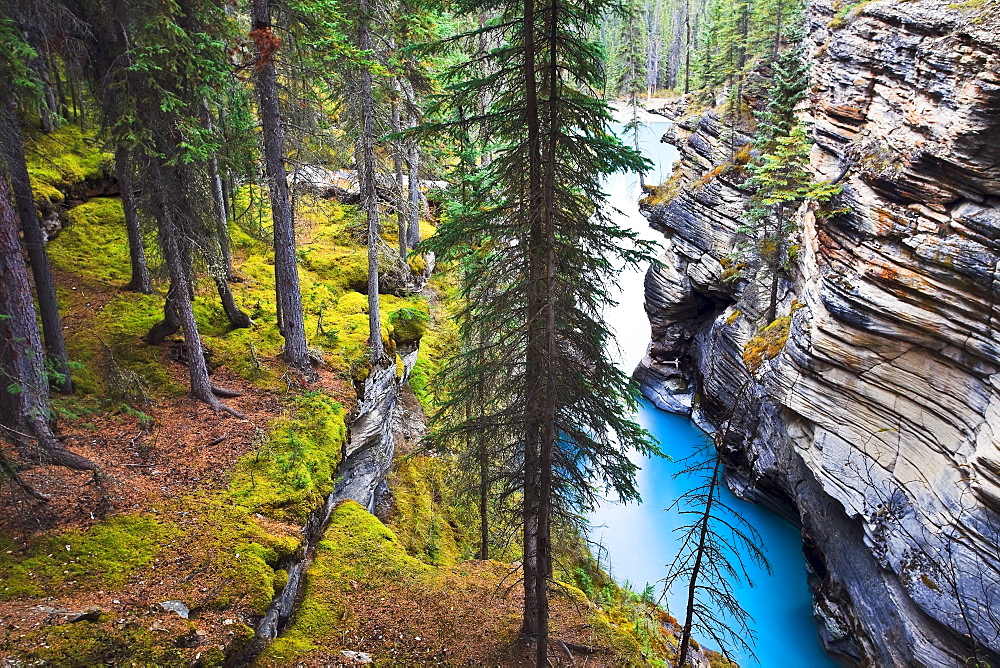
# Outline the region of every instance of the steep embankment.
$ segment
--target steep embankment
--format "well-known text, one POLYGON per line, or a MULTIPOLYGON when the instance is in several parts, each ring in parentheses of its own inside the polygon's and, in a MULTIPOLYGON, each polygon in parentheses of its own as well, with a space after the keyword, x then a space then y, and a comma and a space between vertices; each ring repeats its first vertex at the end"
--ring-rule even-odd
POLYGON ((1000 337, 994 328, 1000 254, 1000 43, 990 3, 953 7, 939 1, 875 2, 839 8, 821 0, 809 10, 813 84, 806 115, 817 143, 811 160, 819 178, 843 178, 842 214, 824 219, 811 206, 800 211, 800 247, 792 280, 782 286, 782 317, 762 332, 754 282, 737 278, 729 260, 744 199, 739 153, 721 145, 728 130, 714 112, 680 124, 675 141, 683 153, 676 175, 646 202, 650 220, 668 239, 664 265, 650 270, 645 287, 654 340, 637 374, 648 396, 667 409, 685 411, 693 403, 702 417, 719 422, 734 408, 741 387, 749 380, 748 402, 737 407, 738 427, 727 445, 732 484, 746 494, 784 509, 801 520, 822 632, 831 650, 874 665, 951 665, 1000 651, 1000 337))
MULTIPOLYGON (((396 366, 371 369, 367 344, 367 249, 358 242, 359 212, 320 187, 298 198, 298 256, 306 323, 319 377, 308 384, 283 366, 273 298, 273 269, 262 192, 252 187, 239 188, 229 228, 236 280, 230 289, 255 322, 251 329, 230 328, 209 280, 198 281, 194 305, 215 381, 243 393, 229 400, 248 420, 220 416, 186 395, 186 371, 175 336, 157 347, 142 338, 161 317, 166 281, 156 279, 152 296, 122 290, 130 272, 122 209, 108 161, 93 133, 67 124, 29 145, 36 203, 45 216, 77 394, 54 400, 59 431, 77 451, 102 464, 102 477, 36 464, 22 468, 20 479, 54 498, 40 504, 8 477, 0 476, 0 665, 324 665, 373 661, 380 664, 533 665, 534 652, 519 637, 521 607, 516 532, 504 531, 513 550, 494 545, 499 561, 475 561, 475 512, 458 492, 462 474, 453 458, 420 453, 424 409, 434 404, 433 372, 456 343, 448 273, 440 272, 420 294, 412 294, 430 274, 429 257, 410 256, 411 269, 386 287, 405 296, 381 295, 384 346, 398 355, 396 366)), ((615 586, 572 535, 560 539, 557 577, 552 606, 553 651, 557 661, 609 666, 664 663, 676 647, 677 623, 647 598, 615 586)), ((720 656, 698 651, 700 665, 727 666, 720 656)), ((158 276, 155 247, 150 237, 147 250, 158 276)), ((22 455, 0 441, 7 459, 22 455)))

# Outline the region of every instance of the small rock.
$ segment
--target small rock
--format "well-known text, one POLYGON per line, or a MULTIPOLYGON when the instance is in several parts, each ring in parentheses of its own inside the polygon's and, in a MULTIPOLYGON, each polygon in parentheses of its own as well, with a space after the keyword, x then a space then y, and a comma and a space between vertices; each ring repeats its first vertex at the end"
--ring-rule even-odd
POLYGON ((357 665, 370 664, 373 662, 372 658, 368 653, 348 650, 342 650, 341 653, 346 663, 350 665, 357 665))
POLYGON ((183 619, 189 619, 189 609, 184 603, 178 600, 171 600, 160 602, 159 605, 164 611, 170 612, 174 612, 183 619))
POLYGON ((97 622, 102 613, 102 609, 96 606, 89 606, 77 611, 71 611, 64 613, 67 622, 72 623, 82 621, 86 621, 97 622))

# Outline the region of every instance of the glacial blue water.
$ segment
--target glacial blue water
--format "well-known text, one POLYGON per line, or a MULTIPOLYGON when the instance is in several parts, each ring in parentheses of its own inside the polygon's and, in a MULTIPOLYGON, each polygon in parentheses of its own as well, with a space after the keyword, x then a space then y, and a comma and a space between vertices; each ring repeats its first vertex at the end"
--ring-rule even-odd
MULTIPOLYGON (((636 420, 659 440, 661 448, 671 458, 639 459, 638 486, 644 501, 640 504, 624 505, 608 501, 591 516, 593 540, 600 542, 607 551, 603 562, 620 583, 628 580, 637 592, 648 583, 657 583, 657 592, 663 591, 659 582, 677 551, 679 536, 672 530, 682 522, 677 510, 665 511, 695 480, 673 476, 685 466, 678 461, 698 450, 705 441, 705 435, 687 419, 660 411, 648 402, 641 403, 636 420)), ((770 574, 748 562, 748 570, 755 587, 736 586, 739 601, 753 618, 756 660, 740 651, 733 656, 742 666, 825 668, 838 665, 822 649, 812 617, 801 539, 796 527, 762 507, 740 501, 724 489, 721 497, 760 533, 772 570, 770 574)), ((630 373, 642 358, 651 333, 643 305, 643 281, 645 270, 624 270, 619 274, 620 302, 607 315, 616 332, 622 368, 630 373)), ((622 212, 619 222, 651 240, 662 240, 638 211, 639 185, 636 175, 614 175, 605 182, 610 204, 622 212)), ((670 125, 658 117, 646 115, 647 125, 640 130, 640 148, 655 164, 645 178, 651 185, 668 179, 677 149, 658 141, 670 125)), ((666 593, 666 603, 674 616, 683 618, 682 585, 666 593)), ((719 649, 702 637, 696 637, 708 647, 719 649)), ((622 138, 631 145, 631 135, 622 138)))

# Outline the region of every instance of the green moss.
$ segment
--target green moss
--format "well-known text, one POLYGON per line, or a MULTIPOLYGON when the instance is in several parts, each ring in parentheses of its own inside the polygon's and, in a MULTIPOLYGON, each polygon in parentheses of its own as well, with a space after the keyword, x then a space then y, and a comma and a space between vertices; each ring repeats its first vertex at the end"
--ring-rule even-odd
POLYGON ((346 437, 345 412, 342 405, 321 392, 312 392, 299 397, 292 405, 290 416, 276 421, 266 442, 258 451, 240 459, 230 486, 230 495, 233 500, 251 511, 303 522, 311 510, 320 505, 334 487, 336 469, 341 460, 346 437))
POLYGON ((257 660, 263 666, 289 666, 319 648, 331 651, 338 646, 343 632, 352 629, 355 623, 349 613, 348 594, 355 586, 376 590, 381 583, 412 584, 428 582, 432 569, 407 554, 393 532, 353 501, 346 501, 335 508, 323 539, 318 546, 315 559, 307 574, 304 598, 291 625, 280 638, 269 646, 257 660))
POLYGON ((187 666, 189 662, 183 650, 176 647, 161 634, 157 635, 149 629, 134 622, 123 626, 113 624, 109 621, 100 623, 84 622, 46 627, 32 631, 20 638, 13 654, 19 661, 13 665, 107 666, 187 666))
POLYGON ((457 288, 452 279, 445 274, 435 274, 430 283, 430 289, 436 293, 435 304, 427 329, 421 338, 418 358, 411 372, 408 382, 414 394, 426 412, 431 413, 435 410, 436 401, 433 381, 447 357, 458 347, 458 334, 455 314, 460 304, 460 300, 457 296, 457 288))
POLYGON ((735 309, 731 313, 726 320, 726 325, 731 326, 737 321, 742 314, 741 310, 735 309))
POLYGON ((125 284, 131 279, 128 244, 124 223, 124 216, 120 200, 112 198, 94 198, 66 212, 66 227, 48 246, 49 254, 55 268, 108 284, 125 284))
POLYGON ((0 601, 16 598, 55 595, 64 588, 80 591, 102 587, 122 587, 131 573, 150 564, 161 547, 178 534, 175 528, 146 515, 122 515, 84 530, 71 530, 36 540, 24 548, 13 553, 0 552, 0 601))
POLYGON ((743 359, 747 369, 754 373, 762 366, 764 361, 775 358, 783 349, 790 333, 791 315, 780 317, 765 327, 754 337, 747 342, 744 348, 743 359))
POLYGON ((424 309, 405 307, 389 312, 387 318, 391 337, 398 343, 419 341, 427 330, 430 317, 425 305, 424 309))
POLYGON ((295 553, 300 547, 300 537, 293 527, 286 533, 265 530, 254 512, 244 506, 232 503, 231 495, 224 494, 198 500, 190 499, 185 502, 186 511, 199 519, 194 527, 186 533, 185 540, 195 544, 209 556, 216 586, 206 604, 216 609, 225 609, 237 605, 246 606, 256 614, 263 614, 287 576, 279 576, 275 568, 284 558, 295 553))
POLYGON ((858 2, 848 3, 840 7, 827 26, 833 30, 844 26, 854 18, 862 13, 864 9, 872 0, 862 0, 858 2))
MULTIPOLYGON (((130 292, 121 292, 111 299, 92 316, 86 327, 67 330, 67 345, 70 358, 80 364, 72 374, 78 392, 105 395, 109 360, 105 344, 110 348, 116 364, 138 375, 144 379, 153 396, 173 396, 185 394, 187 388, 175 382, 167 367, 163 348, 146 344, 141 340, 152 326, 162 319, 163 294, 144 295, 130 292)), ((61 303, 86 297, 77 291, 64 290, 60 293, 61 303)))
POLYGON ((83 132, 78 124, 66 124, 47 134, 40 134, 28 143, 26 153, 29 175, 37 202, 61 202, 67 194, 84 182, 101 180, 109 174, 113 156, 100 150, 93 132, 83 132))
POLYGON ((390 523, 409 554, 431 565, 453 565, 472 556, 474 549, 471 544, 472 530, 467 519, 458 507, 453 482, 457 476, 453 462, 447 458, 418 455, 398 460, 389 482, 393 492, 394 507, 390 523))

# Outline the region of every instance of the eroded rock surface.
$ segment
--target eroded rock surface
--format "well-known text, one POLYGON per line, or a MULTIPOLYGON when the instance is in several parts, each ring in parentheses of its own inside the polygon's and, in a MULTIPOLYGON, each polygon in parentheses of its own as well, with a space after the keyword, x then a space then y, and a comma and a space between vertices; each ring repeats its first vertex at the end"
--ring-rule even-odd
POLYGON ((679 125, 673 138, 683 155, 671 202, 647 204, 649 219, 668 239, 663 266, 651 269, 645 285, 654 341, 636 374, 656 404, 682 413, 697 394, 696 414, 716 423, 729 414, 745 385, 728 451, 731 483, 743 494, 793 513, 801 521, 822 632, 829 648, 866 665, 945 666, 1000 653, 1000 337, 993 325, 1000 291, 1000 35, 989 3, 979 10, 956 9, 936 0, 869 2, 840 22, 831 3, 820 0, 809 9, 813 85, 807 113, 816 141, 812 164, 819 178, 842 178, 845 214, 819 219, 812 208, 801 209, 801 249, 793 279, 783 286, 781 314, 794 310, 787 344, 753 376, 742 362, 744 346, 762 324, 753 281, 722 281, 744 199, 738 172, 702 179, 733 154, 724 122, 712 113, 679 125))

